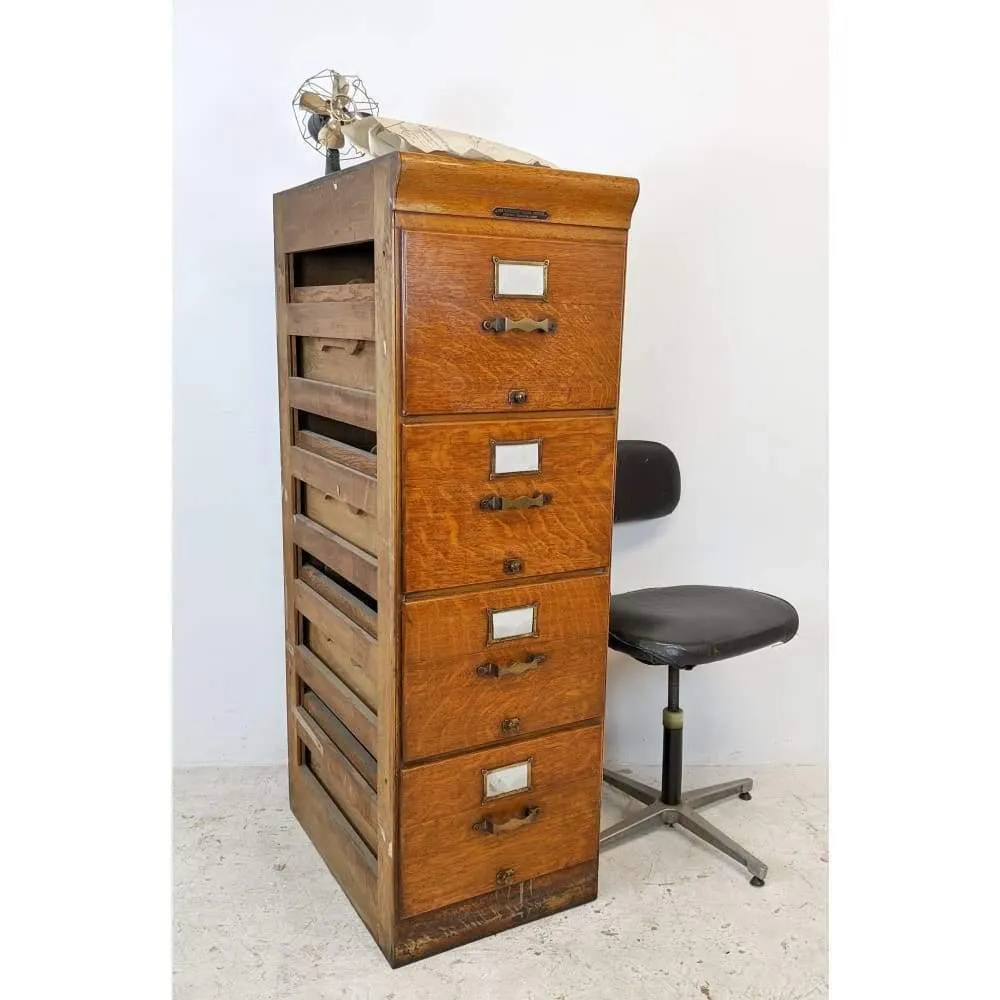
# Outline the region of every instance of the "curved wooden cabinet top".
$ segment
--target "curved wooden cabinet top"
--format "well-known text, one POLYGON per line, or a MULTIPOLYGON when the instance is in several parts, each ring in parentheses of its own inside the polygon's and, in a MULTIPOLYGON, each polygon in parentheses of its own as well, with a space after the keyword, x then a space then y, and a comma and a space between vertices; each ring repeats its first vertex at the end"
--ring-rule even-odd
POLYGON ((636 179, 537 167, 465 159, 442 154, 392 153, 274 195, 274 207, 279 250, 287 253, 372 239, 374 235, 374 165, 387 160, 396 179, 392 206, 395 211, 492 220, 499 223, 518 219, 517 212, 541 213, 527 216, 522 220, 537 225, 568 225, 627 231, 640 189, 636 179))

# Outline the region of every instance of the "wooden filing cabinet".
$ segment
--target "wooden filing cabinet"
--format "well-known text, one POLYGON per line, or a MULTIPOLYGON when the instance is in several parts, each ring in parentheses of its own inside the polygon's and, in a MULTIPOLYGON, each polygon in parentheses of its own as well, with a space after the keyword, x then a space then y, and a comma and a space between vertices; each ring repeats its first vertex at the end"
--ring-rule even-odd
POLYGON ((293 811, 393 966, 595 898, 596 894, 614 466, 627 232, 639 185, 630 179, 408 153, 386 156, 274 196, 283 514, 290 799, 293 811))

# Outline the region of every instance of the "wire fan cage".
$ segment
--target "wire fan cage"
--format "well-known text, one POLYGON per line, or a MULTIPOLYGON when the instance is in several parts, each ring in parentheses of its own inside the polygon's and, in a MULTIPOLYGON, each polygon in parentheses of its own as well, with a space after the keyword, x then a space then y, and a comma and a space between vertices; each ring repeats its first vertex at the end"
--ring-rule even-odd
POLYGON ((362 159, 368 154, 354 145, 343 133, 342 126, 363 117, 377 116, 380 107, 368 94, 362 80, 358 76, 344 74, 328 69, 311 76, 298 88, 292 102, 301 137, 311 147, 327 156, 328 168, 332 156, 338 162, 362 159))

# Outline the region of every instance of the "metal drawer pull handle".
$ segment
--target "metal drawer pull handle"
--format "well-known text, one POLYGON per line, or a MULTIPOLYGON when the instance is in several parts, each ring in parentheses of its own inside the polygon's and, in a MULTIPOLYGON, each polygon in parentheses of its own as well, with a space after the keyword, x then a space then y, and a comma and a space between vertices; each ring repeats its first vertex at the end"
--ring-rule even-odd
POLYGON ((539 818, 541 810, 539 806, 526 806, 521 815, 500 823, 494 823, 493 818, 487 815, 473 825, 473 831, 489 835, 509 832, 533 823, 539 818))
POLYGON ((500 678, 519 675, 540 668, 546 661, 546 654, 533 654, 523 661, 516 661, 503 666, 491 662, 483 663, 476 667, 476 674, 483 677, 491 677, 500 678))
POLYGON ((499 316, 483 320, 482 325, 483 330, 495 333, 501 333, 515 331, 549 333, 555 332, 557 325, 555 320, 548 318, 540 320, 526 319, 514 321, 507 317, 499 316))
POLYGON ((552 502, 552 494, 536 491, 531 497, 524 496, 513 499, 504 498, 498 495, 485 496, 480 502, 480 508, 485 511, 500 511, 541 507, 552 502))

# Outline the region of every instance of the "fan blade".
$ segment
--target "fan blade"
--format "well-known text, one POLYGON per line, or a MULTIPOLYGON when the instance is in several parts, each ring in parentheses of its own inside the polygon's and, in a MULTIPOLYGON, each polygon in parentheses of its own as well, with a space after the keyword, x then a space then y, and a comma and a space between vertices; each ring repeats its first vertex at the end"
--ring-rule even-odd
POLYGON ((330 112, 330 101, 317 94, 307 91, 300 94, 298 103, 300 108, 318 114, 329 116, 330 112))
POLYGON ((317 137, 317 141, 320 146, 329 149, 338 149, 344 147, 344 135, 339 125, 332 125, 329 122, 320 129, 317 137))

